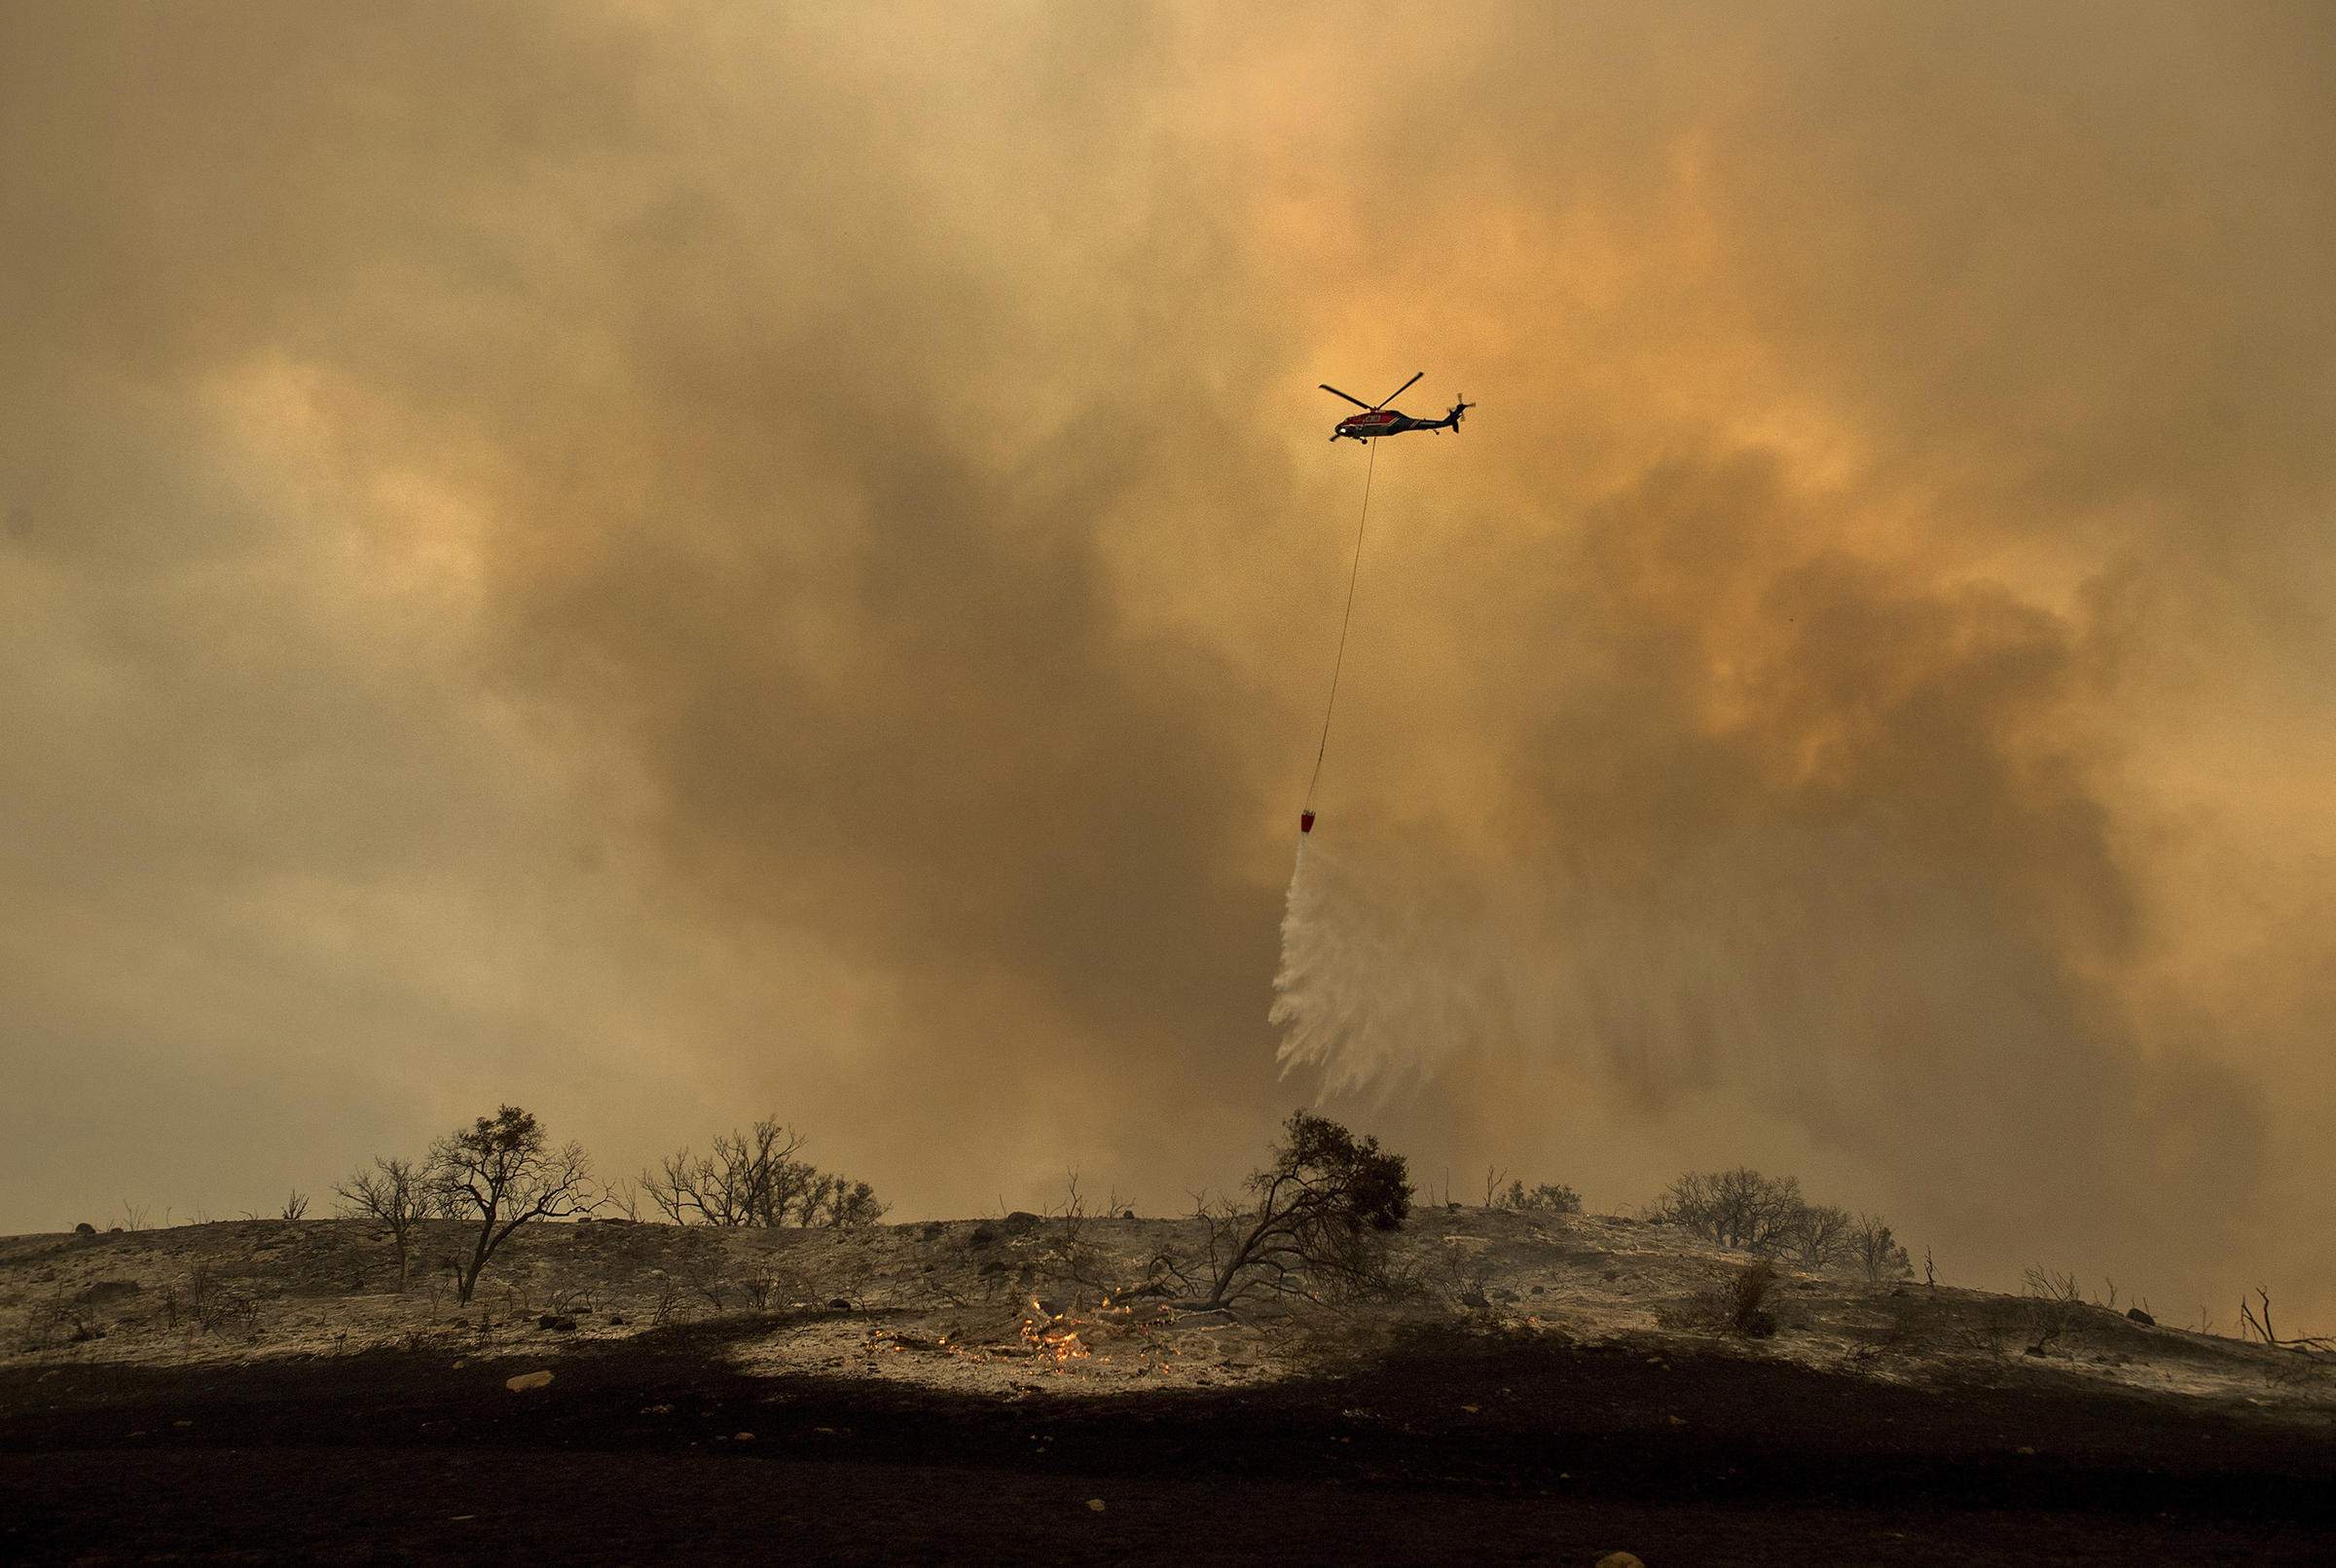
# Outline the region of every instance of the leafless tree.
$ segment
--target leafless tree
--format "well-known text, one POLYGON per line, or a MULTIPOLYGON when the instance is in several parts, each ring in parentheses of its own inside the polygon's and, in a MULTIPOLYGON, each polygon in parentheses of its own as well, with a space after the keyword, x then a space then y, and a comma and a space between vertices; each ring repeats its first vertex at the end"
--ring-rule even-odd
POLYGON ((718 1314, 722 1310, 733 1285, 726 1268, 727 1258, 717 1245, 703 1252, 693 1252, 685 1256, 676 1264, 679 1279, 694 1293, 705 1299, 711 1309, 718 1314))
POLYGON ((407 1289, 411 1247, 420 1222, 441 1216, 441 1197, 428 1179, 428 1172, 402 1158, 376 1158, 374 1171, 359 1170, 332 1188, 341 1200, 340 1211, 344 1216, 373 1222, 393 1245, 400 1293, 407 1289))
POLYGON ((1403 1156, 1381 1150, 1374 1137, 1359 1138, 1334 1121, 1296 1110, 1285 1123, 1285 1142, 1275 1147, 1273 1165, 1249 1177, 1250 1205, 1200 1205, 1200 1218, 1209 1224, 1209 1280, 1206 1292, 1186 1304, 1202 1309, 1223 1308, 1255 1289, 1291 1290, 1325 1284, 1349 1292, 1367 1291, 1385 1281, 1384 1234, 1400 1227, 1408 1217, 1413 1190, 1403 1156))
POLYGON ((2242 1339, 2256 1339, 2271 1347, 2315 1352, 2336 1351, 2336 1339, 2319 1336, 2281 1338, 2276 1331, 2267 1290, 2258 1287, 2256 1295, 2260 1303, 2260 1312, 2242 1296, 2240 1306, 2242 1339))
POLYGON ((477 1222, 478 1228, 469 1258, 456 1265, 457 1299, 469 1303, 481 1271, 496 1250, 527 1222, 571 1218, 590 1211, 593 1201, 589 1160, 579 1143, 551 1148, 534 1115, 506 1104, 494 1117, 478 1117, 472 1127, 460 1129, 433 1143, 429 1163, 430 1186, 453 1217, 477 1222))
POLYGON ((310 1197, 295 1188, 291 1191, 279 1217, 286 1222, 298 1221, 304 1218, 310 1203, 310 1197))
POLYGON ((1849 1259, 1863 1270, 1869 1283, 1876 1284, 1911 1277, 1913 1269, 1907 1249, 1896 1242, 1888 1225, 1878 1216, 1860 1214, 1851 1226, 1847 1238, 1849 1259))
POLYGON ((2039 1265, 2029 1265, 2024 1272, 2025 1291, 2035 1302, 2031 1310, 2032 1338, 2027 1353, 2041 1356, 2054 1347, 2084 1301, 2083 1291, 2072 1272, 2051 1270, 2039 1265))
POLYGON ((1854 1222, 1846 1210, 1831 1205, 1804 1205, 1780 1241, 1779 1251, 1805 1269, 1819 1269, 1849 1258, 1854 1222))
POLYGON ((634 1180, 625 1178, 606 1185, 603 1190, 604 1206, 629 1221, 639 1222, 641 1189, 634 1180))
POLYGON ((658 1170, 642 1174, 639 1187, 672 1222, 730 1226, 831 1225, 840 1228, 872 1222, 887 1211, 870 1185, 824 1173, 793 1157, 806 1142, 802 1135, 767 1117, 747 1132, 715 1137, 711 1154, 699 1156, 686 1148, 662 1160, 658 1170))
POLYGON ((1714 1331, 1757 1338, 1770 1336, 1777 1332, 1777 1320, 1765 1304, 1776 1278, 1772 1266, 1767 1258, 1756 1258, 1747 1267, 1722 1272, 1708 1287, 1682 1300, 1657 1306, 1656 1321, 1664 1328, 1714 1331))
POLYGON ((663 1160, 660 1171, 642 1174, 641 1187, 675 1223, 696 1222, 730 1227, 781 1224, 799 1202, 812 1169, 791 1157, 804 1142, 803 1136, 768 1117, 755 1123, 749 1132, 715 1136, 712 1155, 695 1155, 686 1148, 663 1160))
POLYGON ((1746 1166, 1716 1173, 1689 1173, 1676 1180, 1647 1216, 1656 1222, 1675 1223, 1725 1248, 1771 1255, 1784 1249, 1807 1207, 1795 1177, 1768 1178, 1746 1166))

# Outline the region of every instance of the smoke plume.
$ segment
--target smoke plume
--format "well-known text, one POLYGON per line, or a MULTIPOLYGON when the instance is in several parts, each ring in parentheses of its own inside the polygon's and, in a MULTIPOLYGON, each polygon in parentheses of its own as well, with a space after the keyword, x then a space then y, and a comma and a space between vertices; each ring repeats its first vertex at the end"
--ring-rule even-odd
POLYGON ((9 8, 0 25, 0 1227, 52 1226, 137 1200, 232 1214, 512 1101, 619 1170, 775 1111, 914 1215, 1045 1202, 1069 1167, 1156 1212, 1239 1181, 1295 1101, 1326 1096, 1436 1182, 1495 1163, 1625 1206, 1689 1165, 1756 1163, 1890 1219, 1955 1277, 2010 1284, 2034 1260, 2185 1300, 2261 1278, 2307 1316, 2329 1275, 2328 789, 2336 775, 2326 521, 2336 403, 2336 42, 2318 6, 1487 7, 1354 20, 1344 8, 247 4, 9 8), (1364 469, 1319 382, 1378 391, 1421 369, 1414 415, 1473 401, 1465 430, 1385 446, 1314 839, 1289 891, 1288 829, 1312 760, 1364 469))

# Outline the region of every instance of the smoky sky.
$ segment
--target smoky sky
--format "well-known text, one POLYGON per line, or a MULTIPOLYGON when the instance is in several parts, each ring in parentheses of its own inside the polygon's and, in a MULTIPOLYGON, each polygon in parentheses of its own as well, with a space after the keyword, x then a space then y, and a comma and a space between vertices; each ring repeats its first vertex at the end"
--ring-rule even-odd
POLYGON ((2031 1260, 2115 1278, 2178 1315, 2255 1280, 2327 1310, 2332 699, 2331 419, 2336 419, 2336 37, 2317 7, 1486 7, 1352 22, 1341 8, 679 6, 14 7, 0 36, 0 1069, 7 1092, 0 1225, 50 1228, 133 1203, 234 1215, 511 1099, 592 1147, 609 1173, 774 1111, 914 1216, 1041 1204, 1073 1170, 1156 1213, 1239 1178, 1292 1105, 1320 1102, 1405 1149, 1438 1194, 1478 1195, 1487 1164, 1635 1205, 1684 1167, 1753 1162, 1891 1220, 1952 1277, 2005 1284, 2031 1260), (1290 876, 1364 489, 1323 381, 1373 398, 1420 369, 1408 412, 1477 402, 1462 432, 1383 445, 1310 863, 1290 876))

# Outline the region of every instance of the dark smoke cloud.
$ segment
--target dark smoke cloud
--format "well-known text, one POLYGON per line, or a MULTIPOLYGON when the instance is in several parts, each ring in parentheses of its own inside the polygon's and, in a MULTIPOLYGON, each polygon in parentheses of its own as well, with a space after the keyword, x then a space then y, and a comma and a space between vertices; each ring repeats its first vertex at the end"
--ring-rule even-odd
POLYGON ((1934 1228, 1982 1253, 2005 1216, 2113 1259, 2179 1244, 2211 1253, 2263 1175, 2263 1110, 2244 1078, 2134 1014, 2117 988, 2141 945, 2139 893, 2107 807, 2094 711, 2118 661, 2106 634, 2022 602, 1993 583, 1944 587, 1823 550, 1799 559, 1777 544, 1796 506, 1768 458, 1668 464, 1584 519, 1572 579, 1588 590, 1542 599, 1511 648, 1521 666, 1564 625, 1592 651, 1513 695, 1533 721, 1514 734, 1487 842, 1429 843, 1402 814, 1365 820, 1361 843, 1300 872, 1280 982, 1290 1056, 1352 1090, 1451 1070, 1466 1055, 1538 1055, 1657 1115, 1699 1094, 1751 1103, 1890 1178, 1934 1228))
POLYGON ((370 8, 18 9, 0 40, 7 419, 0 426, 7 816, 7 1224, 64 1222, 126 1185, 233 1210, 509 1096, 626 1164, 775 1107, 920 1212, 1036 1201, 1071 1163, 1157 1208, 1240 1174, 1288 1102, 1324 1088, 1440 1174, 1496 1160, 1625 1203, 1692 1160, 1773 1163, 1938 1241, 1950 1267, 2005 1280, 2028 1257, 2220 1291, 2244 1264, 2307 1290, 2329 1204, 2313 1150, 2336 1099, 2318 1059, 2329 742, 2325 431, 2336 387, 2328 21, 2313 8, 1479 10, 1354 30, 1343 12, 370 8), (1316 1068, 1276 1078, 1275 932, 1362 478, 1316 381, 1383 388, 1415 369, 1483 404, 1464 433, 1386 449, 1324 804, 1309 972, 1344 986, 1316 1068))

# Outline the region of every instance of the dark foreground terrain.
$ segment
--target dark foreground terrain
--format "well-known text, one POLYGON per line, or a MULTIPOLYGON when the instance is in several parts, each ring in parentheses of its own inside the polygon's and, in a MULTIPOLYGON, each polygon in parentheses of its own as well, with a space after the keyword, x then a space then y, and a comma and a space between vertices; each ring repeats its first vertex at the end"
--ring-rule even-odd
POLYGON ((2296 1563, 2336 1561, 2336 1468, 2325 1433, 2050 1381, 1921 1391, 1731 1357, 1446 1331, 1418 1331, 1362 1369, 1269 1387, 1095 1398, 954 1398, 871 1378, 748 1377, 730 1369, 727 1331, 700 1326, 559 1355, 549 1387, 512 1393, 504 1383, 531 1363, 463 1363, 433 1350, 186 1370, 97 1365, 0 1372, 0 1558, 13 1562, 507 1560, 517 1562, 1581 1563, 1626 1549, 1650 1563, 2296 1563))

